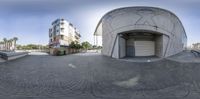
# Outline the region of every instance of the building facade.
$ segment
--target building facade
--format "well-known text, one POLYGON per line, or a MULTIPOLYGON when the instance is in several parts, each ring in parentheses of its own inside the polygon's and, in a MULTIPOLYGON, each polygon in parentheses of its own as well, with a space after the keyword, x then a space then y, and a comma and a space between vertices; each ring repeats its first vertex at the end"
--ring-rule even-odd
POLYGON ((58 19, 53 22, 52 23, 51 28, 49 30, 49 47, 52 48, 68 47, 71 43, 71 42, 75 42, 80 43, 80 38, 81 36, 78 30, 74 27, 72 23, 69 22, 64 19, 58 19))
POLYGON ((182 51, 186 48, 187 44, 187 37, 183 26, 181 22, 177 16, 173 13, 167 10, 159 8, 153 7, 142 7, 138 6, 140 7, 128 7, 116 9, 109 12, 104 15, 99 22, 94 33, 94 35, 98 35, 97 36, 101 35, 102 37, 102 43, 103 47, 102 52, 103 55, 110 56, 114 58, 133 57, 148 56, 167 57, 178 53, 182 51))

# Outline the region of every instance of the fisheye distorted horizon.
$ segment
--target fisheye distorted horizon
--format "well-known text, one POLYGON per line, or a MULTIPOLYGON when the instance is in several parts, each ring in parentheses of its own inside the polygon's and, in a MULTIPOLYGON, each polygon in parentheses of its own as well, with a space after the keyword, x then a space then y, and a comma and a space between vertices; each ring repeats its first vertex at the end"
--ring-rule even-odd
POLYGON ((179 17, 182 22, 187 34, 188 40, 188 45, 195 43, 200 42, 199 38, 200 36, 198 32, 199 27, 200 23, 199 16, 200 18, 200 12, 197 10, 200 9, 200 1, 196 0, 189 0, 191 1, 183 0, 171 0, 167 1, 159 0, 154 0, 150 1, 146 0, 108 0, 110 1, 104 0, 47 0, 1 0, 0 3, 0 39, 1 41, 4 37, 8 38, 17 37, 19 38, 18 44, 40 44, 47 45, 49 40, 48 35, 48 30, 50 27, 52 22, 58 18, 63 18, 70 22, 80 31, 81 36, 81 41, 88 41, 93 44, 93 33, 98 22, 104 14, 114 9, 122 7, 135 6, 150 6, 157 7, 169 10, 174 13, 179 17))

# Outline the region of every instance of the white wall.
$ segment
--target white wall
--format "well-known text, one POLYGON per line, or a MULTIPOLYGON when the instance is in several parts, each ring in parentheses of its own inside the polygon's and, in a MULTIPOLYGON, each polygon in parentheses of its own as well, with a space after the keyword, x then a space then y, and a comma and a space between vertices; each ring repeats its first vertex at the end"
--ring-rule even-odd
POLYGON ((114 45, 114 47, 112 55, 113 58, 119 58, 119 37, 117 35, 116 41, 114 45))
POLYGON ((60 26, 60 28, 64 28, 64 32, 61 31, 60 34, 67 36, 68 36, 69 32, 69 28, 67 27, 69 27, 69 23, 66 22, 65 21, 63 26, 60 26))

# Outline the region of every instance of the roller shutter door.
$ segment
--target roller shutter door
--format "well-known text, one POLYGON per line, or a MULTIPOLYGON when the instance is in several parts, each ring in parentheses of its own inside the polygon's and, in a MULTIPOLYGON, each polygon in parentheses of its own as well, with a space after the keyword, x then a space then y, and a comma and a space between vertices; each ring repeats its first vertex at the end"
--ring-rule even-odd
POLYGON ((126 42, 126 56, 131 57, 135 56, 134 53, 135 55, 134 48, 134 39, 128 39, 126 42))
POLYGON ((153 41, 135 41, 134 45, 135 43, 135 56, 151 56, 155 55, 155 42, 153 41))

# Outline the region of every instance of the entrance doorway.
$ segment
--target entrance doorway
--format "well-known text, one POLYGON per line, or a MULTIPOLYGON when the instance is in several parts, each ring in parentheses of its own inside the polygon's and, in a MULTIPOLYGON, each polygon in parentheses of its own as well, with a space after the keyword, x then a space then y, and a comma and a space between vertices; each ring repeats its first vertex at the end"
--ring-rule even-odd
POLYGON ((127 57, 141 57, 156 56, 158 55, 159 57, 159 53, 162 53, 162 36, 163 35, 145 32, 129 32, 127 33, 123 33, 120 35, 119 44, 120 48, 119 50, 120 58, 127 57), (160 38, 161 40, 157 40, 160 38))

